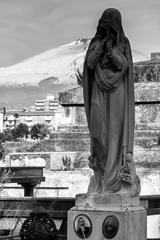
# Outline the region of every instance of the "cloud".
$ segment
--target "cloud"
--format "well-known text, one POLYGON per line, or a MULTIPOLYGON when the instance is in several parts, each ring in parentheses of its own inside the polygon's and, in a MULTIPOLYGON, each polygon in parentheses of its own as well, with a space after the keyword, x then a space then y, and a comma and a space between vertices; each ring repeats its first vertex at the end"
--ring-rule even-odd
POLYGON ((0 66, 10 65, 29 57, 55 47, 59 45, 64 44, 79 38, 92 37, 95 32, 98 20, 105 8, 112 7, 118 8, 121 11, 123 20, 123 24, 126 35, 128 36, 134 49, 148 53, 153 49, 157 51, 159 48, 160 37, 159 28, 160 16, 159 12, 160 8, 160 0, 154 0, 150 1, 142 0, 103 0, 99 1, 95 0, 38 0, 0 0, 0 62, 0 66))

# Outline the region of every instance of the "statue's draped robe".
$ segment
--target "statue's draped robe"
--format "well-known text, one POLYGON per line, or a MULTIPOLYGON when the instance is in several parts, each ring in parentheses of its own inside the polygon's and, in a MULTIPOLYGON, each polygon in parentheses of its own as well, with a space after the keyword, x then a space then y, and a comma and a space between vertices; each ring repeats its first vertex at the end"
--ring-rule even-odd
MULTIPOLYGON (((133 134, 134 128, 134 90, 132 75, 132 61, 130 47, 127 38, 125 41, 124 53, 117 46, 113 50, 113 56, 109 59, 106 53, 98 52, 95 51, 95 41, 92 41, 88 49, 84 65, 83 79, 84 81, 84 101, 87 117, 91 140, 91 154, 94 160, 90 164, 95 171, 95 178, 96 176, 96 172, 100 172, 100 176, 98 176, 98 182, 95 180, 95 191, 103 192, 110 191, 114 192, 120 190, 121 183, 119 177, 120 169, 124 162, 127 153, 133 153, 133 142, 134 138, 133 134)), ((94 191, 94 187, 92 185, 90 191, 94 191)))

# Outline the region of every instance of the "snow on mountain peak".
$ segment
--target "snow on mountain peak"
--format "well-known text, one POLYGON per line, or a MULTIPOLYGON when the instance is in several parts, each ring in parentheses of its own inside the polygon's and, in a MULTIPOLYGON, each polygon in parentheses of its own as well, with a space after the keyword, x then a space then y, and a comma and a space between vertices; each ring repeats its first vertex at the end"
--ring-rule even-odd
MULTIPOLYGON (((82 68, 83 63, 85 54, 90 41, 90 39, 79 39, 72 42, 50 50, 46 51, 45 52, 25 60, 24 61, 8 67, 0 68, 0 85, 9 86, 37 86, 43 80, 52 77, 56 79, 54 84, 59 84, 64 83, 62 84, 76 83, 75 73, 77 69, 82 68)), ((134 55, 133 57, 134 61, 135 59, 134 55)))
POLYGON ((8 86, 17 85, 31 85, 37 86, 40 81, 50 77, 54 77, 57 79, 57 83, 70 83, 74 82, 73 76, 76 69, 79 68, 79 64, 83 62, 86 50, 90 40, 84 40, 79 39, 79 40, 61 46, 50 50, 25 60, 24 61, 8 67, 0 68, 0 85, 10 85, 8 86))

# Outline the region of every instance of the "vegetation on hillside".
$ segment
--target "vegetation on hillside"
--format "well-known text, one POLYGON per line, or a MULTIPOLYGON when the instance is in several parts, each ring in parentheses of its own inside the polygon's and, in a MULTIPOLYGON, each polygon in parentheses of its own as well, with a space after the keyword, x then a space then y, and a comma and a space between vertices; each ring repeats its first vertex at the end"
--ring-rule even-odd
POLYGON ((46 136, 50 136, 50 132, 47 127, 43 124, 38 124, 40 123, 35 124, 32 126, 30 132, 27 124, 21 123, 20 123, 12 129, 7 128, 1 133, 0 134, 0 140, 1 142, 10 141, 17 141, 26 140, 29 136, 30 135, 32 139, 37 139, 43 140, 46 136))
POLYGON ((43 124, 42 124, 36 123, 38 124, 34 124, 32 127, 30 131, 31 137, 33 139, 44 139, 49 133, 49 131, 47 127, 43 124))

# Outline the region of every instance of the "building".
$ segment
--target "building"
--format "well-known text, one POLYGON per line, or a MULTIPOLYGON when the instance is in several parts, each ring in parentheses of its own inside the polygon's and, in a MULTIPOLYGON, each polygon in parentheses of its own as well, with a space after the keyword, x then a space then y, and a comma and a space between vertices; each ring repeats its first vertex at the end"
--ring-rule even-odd
MULTIPOLYGON (((62 122, 64 110, 63 107, 59 107, 54 111, 21 111, 19 112, 9 111, 6 113, 5 120, 3 124, 3 129, 9 128, 10 129, 16 128, 15 127, 20 123, 28 124, 26 125, 28 126, 30 130, 31 128, 34 124, 40 123, 38 124, 45 124, 48 128, 49 130, 53 131, 57 129, 58 125, 60 125, 62 122)), ((0 119, 1 121, 1 116, 0 119)))
POLYGON ((4 128, 7 128, 12 129, 16 127, 19 123, 23 123, 26 124, 29 128, 30 129, 33 125, 38 123, 43 124, 45 124, 50 130, 54 129, 55 121, 55 113, 53 112, 46 112, 42 111, 36 112, 37 111, 33 112, 29 111, 19 112, 17 113, 17 117, 15 116, 15 112, 10 111, 6 113, 5 124, 4 128))
POLYGON ((0 132, 3 132, 4 128, 4 124, 5 114, 5 108, 0 108, 0 132))
POLYGON ((4 129, 9 128, 9 129, 13 129, 16 125, 16 120, 18 116, 18 114, 16 118, 15 113, 16 112, 8 111, 5 116, 4 127, 4 129))
POLYGON ((160 59, 160 52, 152 52, 151 55, 151 60, 158 59, 160 59))
POLYGON ((62 122, 63 117, 64 113, 64 108, 59 104, 59 100, 54 98, 53 94, 48 94, 46 99, 36 100, 35 105, 36 106, 31 106, 30 110, 28 111, 21 110, 13 111, 8 111, 5 116, 5 122, 1 121, 1 117, 0 115, 0 131, 4 131, 1 128, 4 129, 8 128, 11 129, 15 128, 19 123, 23 123, 28 125, 29 129, 33 126, 33 125, 38 123, 41 124, 45 124, 51 131, 57 129, 58 125, 60 125, 62 122), (1 126, 2 124, 3 126, 2 128, 1 126))
POLYGON ((47 129, 54 130, 55 122, 55 113, 53 112, 45 111, 41 111, 35 112, 37 111, 33 112, 29 111, 27 112, 22 112, 19 114, 19 118, 17 120, 17 124, 22 123, 27 124, 27 125, 29 128, 30 129, 33 125, 38 123, 40 124, 44 124, 49 128, 47 129))
POLYGON ((35 107, 36 105, 36 111, 45 111, 45 100, 36 100, 35 107))
POLYGON ((35 105, 35 110, 38 111, 54 111, 59 107, 59 103, 58 99, 55 99, 54 95, 50 94, 48 94, 46 99, 36 100, 35 105))

